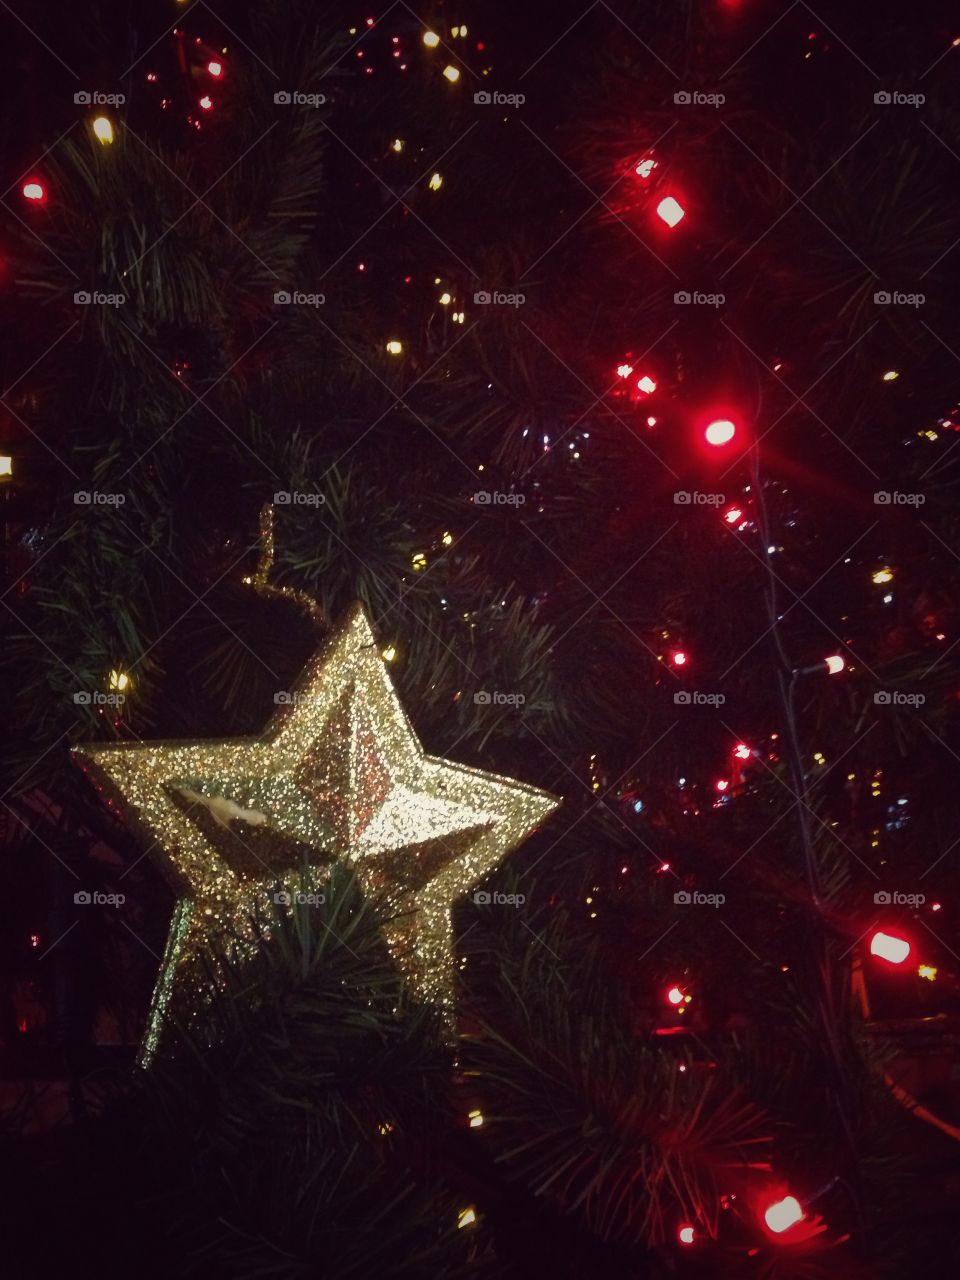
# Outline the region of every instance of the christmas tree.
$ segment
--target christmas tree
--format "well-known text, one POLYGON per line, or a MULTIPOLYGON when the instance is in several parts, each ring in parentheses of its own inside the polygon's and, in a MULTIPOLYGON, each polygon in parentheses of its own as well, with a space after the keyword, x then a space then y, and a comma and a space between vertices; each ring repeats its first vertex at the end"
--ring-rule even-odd
POLYGON ((307 1, 11 4, 3 12, 11 103, 2 146, 0 502, 3 520, 1 1119, 7 1167, 5 1273, 233 1277, 888 1277, 955 1274, 960 1125, 956 853, 960 627, 955 468, 960 346, 950 284, 960 233, 948 199, 960 160, 955 76, 960 38, 949 6, 849 5, 840 14, 752 0, 529 6, 448 2, 365 11, 307 1))

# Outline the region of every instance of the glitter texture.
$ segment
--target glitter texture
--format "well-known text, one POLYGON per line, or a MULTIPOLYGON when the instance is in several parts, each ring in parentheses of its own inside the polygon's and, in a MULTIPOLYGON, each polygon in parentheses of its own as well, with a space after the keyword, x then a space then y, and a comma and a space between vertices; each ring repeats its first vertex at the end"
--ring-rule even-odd
POLYGON ((451 905, 470 890, 555 809, 560 800, 537 788, 425 754, 399 701, 363 610, 356 605, 339 632, 309 663, 289 703, 281 707, 260 738, 195 742, 163 741, 82 747, 73 753, 112 806, 133 824, 180 894, 153 999, 141 1057, 154 1053, 167 1014, 195 1017, 210 984, 199 958, 204 948, 250 933, 250 922, 280 886, 300 880, 304 857, 322 886, 331 862, 350 863, 366 893, 383 899, 391 918, 383 925, 385 941, 416 994, 438 1003, 451 1021, 455 988, 451 905))

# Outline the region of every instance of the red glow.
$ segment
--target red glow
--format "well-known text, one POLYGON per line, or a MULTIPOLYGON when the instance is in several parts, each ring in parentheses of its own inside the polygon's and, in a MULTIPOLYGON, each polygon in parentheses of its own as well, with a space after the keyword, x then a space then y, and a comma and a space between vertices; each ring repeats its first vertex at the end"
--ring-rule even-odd
POLYGON ((648 375, 644 375, 638 380, 636 385, 638 390, 645 394, 652 394, 657 388, 657 384, 655 380, 648 375))
POLYGON ((684 666, 687 662, 687 654, 683 651, 677 651, 672 654, 672 661, 674 666, 684 666))
POLYGON ((728 419, 718 419, 711 422, 705 429, 705 440, 712 446, 719 447, 727 444, 732 441, 736 433, 736 425, 728 419))
POLYGON ((871 939, 870 948, 871 954, 894 964, 901 964, 909 957, 911 949, 910 944, 904 939, 877 930, 871 939))
POLYGON ((206 95, 199 100, 199 106, 205 110, 211 110, 213 106, 213 102, 211 98, 206 95))
POLYGON ((685 210, 673 196, 666 196, 658 205, 656 211, 658 216, 671 228, 676 226, 685 216, 685 210))
POLYGON ((646 419, 647 426, 652 428, 656 425, 657 421, 656 417, 651 416, 646 419))
POLYGON ((25 199, 37 202, 44 202, 46 199, 46 191, 43 185, 34 178, 24 183, 22 189, 22 193, 25 199))
POLYGON ((832 655, 825 658, 828 674, 838 674, 844 670, 845 666, 845 661, 841 655, 832 655))
POLYGON ((746 760, 750 758, 752 754, 750 747, 744 743, 738 743, 734 750, 734 756, 739 759, 746 760))
POLYGON ((680 1227, 678 1231, 678 1239, 681 1244, 686 1245, 693 1245, 695 1238, 695 1230, 693 1226, 686 1224, 680 1227))
POLYGON ((210 75, 215 78, 220 78, 223 73, 223 65, 219 61, 213 60, 208 63, 207 69, 210 75))
POLYGON ((671 1005, 678 1006, 684 1002, 684 992, 677 986, 672 986, 666 993, 666 998, 671 1005))
POLYGON ((740 521, 743 515, 742 509, 735 507, 730 509, 726 512, 724 517, 727 522, 731 524, 734 524, 740 521))
POLYGON ((654 169, 658 168, 658 163, 655 159, 647 157, 640 161, 635 168, 635 172, 640 178, 645 180, 650 177, 654 169))
POLYGON ((787 1196, 782 1199, 771 1204, 764 1212, 764 1220, 769 1230, 776 1234, 780 1234, 802 1221, 805 1216, 804 1210, 797 1199, 792 1196, 787 1196))
POLYGON ((620 378, 627 379, 633 372, 633 366, 628 363, 621 363, 617 368, 617 374, 620 378))
POLYGON ((716 783, 716 790, 722 793, 728 790, 729 786, 729 781, 725 779, 719 779, 716 783))

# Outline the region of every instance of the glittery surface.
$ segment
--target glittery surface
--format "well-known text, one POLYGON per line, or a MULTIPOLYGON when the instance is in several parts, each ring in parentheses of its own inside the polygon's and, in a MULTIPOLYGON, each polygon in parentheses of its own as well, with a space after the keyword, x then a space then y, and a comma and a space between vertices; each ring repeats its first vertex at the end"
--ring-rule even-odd
POLYGON ((180 895, 159 977, 144 1043, 144 1057, 152 1054, 168 1011, 189 1017, 200 1008, 209 981, 197 960, 203 946, 249 931, 249 918, 264 905, 278 883, 299 882, 304 854, 321 887, 331 861, 350 863, 367 893, 382 896, 395 917, 383 926, 389 949, 414 990, 452 1015, 454 954, 450 908, 544 820, 560 801, 540 789, 425 755, 398 700, 364 612, 358 605, 326 648, 312 659, 290 701, 271 720, 261 738, 196 742, 160 741, 79 748, 74 753, 108 800, 138 828, 150 852, 159 856, 180 895))

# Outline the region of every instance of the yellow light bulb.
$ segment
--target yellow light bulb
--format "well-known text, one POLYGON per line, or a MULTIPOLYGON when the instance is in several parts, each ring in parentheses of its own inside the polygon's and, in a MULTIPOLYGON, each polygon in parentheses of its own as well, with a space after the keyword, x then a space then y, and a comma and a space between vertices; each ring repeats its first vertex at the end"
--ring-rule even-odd
POLYGON ((398 355, 402 353, 403 347, 401 342, 397 340, 391 340, 386 343, 386 349, 389 354, 394 355, 398 355))
POLYGON ((109 687, 114 690, 121 691, 125 690, 130 684, 130 677, 124 672, 115 669, 110 671, 108 679, 109 687))
POLYGON ((393 150, 398 153, 402 151, 404 147, 404 143, 402 139, 398 138, 393 140, 391 145, 393 150))
POLYGON ((13 460, 11 456, 4 455, 0 455, 0 481, 11 478, 13 473, 13 460))
POLYGON ((454 541, 453 535, 449 532, 444 532, 442 536, 442 541, 443 545, 448 546, 452 545, 454 541))
POLYGON ((439 190, 442 185, 443 180, 441 176, 438 172, 434 172, 429 180, 428 187, 434 191, 439 190))
POLYGON ((452 297, 449 292, 445 292, 440 296, 439 301, 440 305, 448 305, 452 302, 452 297))
POLYGON ((430 48, 434 48, 438 46, 440 42, 439 36, 435 33, 429 30, 424 32, 422 38, 424 45, 430 48))
POLYGON ((886 584, 893 580, 894 575, 892 569, 885 567, 873 573, 872 578, 873 583, 879 585, 886 584))
POLYGON ((396 646, 390 645, 382 651, 381 655, 385 661, 392 662, 396 659, 397 653, 396 646))
POLYGON ((465 312, 459 312, 453 313, 452 318, 455 323, 463 324, 465 320, 465 312))
POLYGON ((476 1211, 472 1206, 461 1210, 458 1216, 458 1228, 462 1229, 476 1222, 476 1211))
POLYGON ((111 144, 114 140, 114 130, 111 122, 106 116, 99 116, 93 122, 93 131, 95 135, 102 144, 111 144))
POLYGON ((425 553, 416 553, 412 558, 412 566, 417 572, 427 567, 427 559, 425 553))
POLYGON ((468 1112, 470 1127, 473 1128, 481 1127, 484 1122, 483 1116, 479 1108, 468 1112))
POLYGON ((934 966, 924 964, 918 965, 918 976, 929 981, 935 981, 938 974, 938 969, 934 966))
POLYGON ((899 373, 894 370, 889 370, 883 374, 883 381, 887 382, 891 382, 895 380, 899 377, 899 373))
POLYGON ((451 65, 445 67, 443 74, 451 83, 456 83, 459 79, 461 74, 459 69, 451 65))

